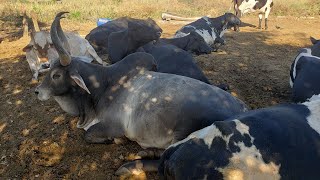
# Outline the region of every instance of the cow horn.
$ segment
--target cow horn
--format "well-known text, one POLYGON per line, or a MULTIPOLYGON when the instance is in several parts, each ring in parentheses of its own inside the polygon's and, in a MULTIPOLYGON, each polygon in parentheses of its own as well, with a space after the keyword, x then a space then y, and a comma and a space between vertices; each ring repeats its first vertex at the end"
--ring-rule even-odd
MULTIPOLYGON (((51 37, 53 44, 55 47, 59 55, 61 65, 66 66, 70 64, 71 62, 71 57, 69 53, 64 47, 60 39, 59 34, 64 34, 61 27, 60 23, 60 19, 64 17, 60 17, 66 12, 61 12, 57 14, 52 24, 50 32, 51 37), (59 27, 61 28, 58 28, 59 27)), ((66 41, 66 37, 64 35, 64 37, 66 41)))
MULTIPOLYGON (((70 47, 70 46, 66 37, 62 29, 60 22, 60 20, 59 20, 56 28, 58 35, 58 36, 60 39, 60 40, 62 43, 66 51, 70 54, 71 54, 70 47)), ((55 16, 57 17, 64 18, 66 17, 62 16, 63 14, 68 13, 70 12, 60 12, 55 16)))

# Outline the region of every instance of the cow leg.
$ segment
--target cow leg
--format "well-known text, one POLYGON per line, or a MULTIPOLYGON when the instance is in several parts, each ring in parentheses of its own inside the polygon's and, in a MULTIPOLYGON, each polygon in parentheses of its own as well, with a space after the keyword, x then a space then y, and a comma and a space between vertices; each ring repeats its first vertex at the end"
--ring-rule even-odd
POLYGON ((262 29, 261 25, 262 21, 262 15, 263 17, 262 13, 259 13, 259 24, 258 29, 262 29))
POLYGON ((109 128, 105 127, 102 123, 97 123, 89 128, 85 133, 85 141, 88 143, 101 143, 110 144, 114 142, 113 140, 113 136, 111 139, 109 132, 109 128))
POLYGON ((136 159, 155 159, 160 158, 161 154, 163 153, 163 149, 157 149, 149 148, 151 149, 142 150, 144 151, 139 151, 135 157, 133 158, 136 159))
POLYGON ((269 29, 268 28, 268 22, 267 24, 268 20, 268 17, 270 13, 271 9, 271 7, 267 8, 266 7, 265 16, 265 30, 269 29))

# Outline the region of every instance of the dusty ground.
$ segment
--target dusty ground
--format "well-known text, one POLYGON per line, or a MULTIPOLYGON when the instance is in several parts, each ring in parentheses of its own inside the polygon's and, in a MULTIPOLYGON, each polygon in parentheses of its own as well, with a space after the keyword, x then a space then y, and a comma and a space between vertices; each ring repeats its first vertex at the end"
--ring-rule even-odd
MULTIPOLYGON (((34 94, 34 89, 37 84, 30 83, 31 75, 25 56, 21 49, 28 43, 28 39, 22 39, 9 42, 5 39, 0 45, 0 174, 0 179, 58 179, 62 178, 69 179, 118 179, 113 174, 118 167, 131 155, 140 150, 139 146, 132 142, 125 145, 102 145, 86 144, 83 139, 83 131, 75 127, 77 119, 66 115, 53 100, 42 102, 38 100, 34 94)), ((231 31, 226 34, 227 45, 222 48, 220 52, 195 57, 199 65, 213 83, 226 83, 230 85, 232 93, 240 98, 253 108, 258 108, 284 102, 290 102, 289 73, 290 64, 298 49, 309 45, 308 36, 320 37, 318 29, 320 22, 319 18, 313 19, 281 18, 270 17, 269 31, 261 30, 249 26, 243 27, 239 33, 231 31)), ((178 23, 158 22, 164 30, 164 36, 170 36, 183 25, 178 23)), ((94 27, 94 23, 85 25, 66 23, 62 27, 68 26, 70 30, 78 30, 81 34, 85 34, 94 27)), ((248 17, 242 20, 249 24, 256 25, 258 19, 254 17, 248 17)), ((6 26, 6 31, 1 31, 2 38, 10 32, 6 26)), ((13 28, 9 34, 17 33, 18 29, 13 28)), ((148 174, 149 179, 154 179, 156 174, 148 174)))

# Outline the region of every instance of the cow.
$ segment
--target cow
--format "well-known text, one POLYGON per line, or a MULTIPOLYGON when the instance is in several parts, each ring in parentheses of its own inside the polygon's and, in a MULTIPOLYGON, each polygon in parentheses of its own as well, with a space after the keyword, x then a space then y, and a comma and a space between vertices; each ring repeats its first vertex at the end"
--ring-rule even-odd
POLYGON ((311 55, 315 56, 320 57, 320 40, 315 39, 314 37, 310 37, 310 39, 313 45, 310 49, 311 49, 311 55))
POLYGON ((265 15, 265 30, 269 29, 268 28, 268 17, 273 6, 273 0, 233 0, 234 7, 235 13, 239 18, 245 14, 248 13, 256 11, 259 11, 259 24, 258 28, 260 29, 262 28, 261 26, 263 14, 265 15))
POLYGON ((175 38, 187 36, 190 32, 194 31, 203 37, 203 38, 208 45, 212 47, 214 51, 217 51, 219 47, 225 43, 225 41, 223 38, 224 33, 230 28, 233 27, 238 31, 239 30, 239 26, 241 22, 240 19, 233 14, 231 13, 225 13, 224 15, 214 18, 210 18, 206 16, 203 17, 191 23, 184 26, 175 33, 175 38))
POLYGON ((200 68, 196 64, 191 54, 171 44, 168 44, 160 40, 161 41, 151 42, 139 48, 138 51, 147 53, 151 54, 154 58, 156 62, 157 66, 157 72, 167 73, 179 75, 188 77, 196 79, 208 84, 210 84, 209 80, 206 77, 200 68))
MULTIPOLYGON (((55 59, 59 57, 56 49, 53 45, 50 35, 49 31, 32 31, 30 34, 31 39, 28 45, 27 45, 22 49, 26 54, 26 58, 33 75, 32 78, 33 81, 38 81, 39 73, 46 72, 49 70, 50 65, 55 59)), ((67 32, 65 34, 67 41, 65 42, 69 44, 69 50, 72 56, 84 56, 83 60, 87 62, 92 62, 94 58, 99 64, 106 65, 102 60, 97 54, 93 48, 86 39, 83 38, 78 34, 74 32, 67 32)))
POLYGON ((136 51, 136 49, 153 40, 156 40, 160 38, 162 31, 162 29, 157 25, 155 21, 149 18, 145 20, 137 19, 126 17, 120 17, 122 18, 115 19, 95 28, 85 37, 95 49, 98 53, 103 54, 108 54, 110 62, 114 63, 119 61, 127 55, 136 51))
POLYGON ((309 48, 302 48, 299 53, 294 60, 291 66, 290 73, 290 85, 292 89, 292 100, 295 102, 303 102, 310 98, 314 95, 316 94, 320 94, 320 81, 318 77, 320 76, 320 57, 314 56, 312 54, 313 51, 309 48))
POLYGON ((175 38, 160 38, 159 41, 162 42, 169 44, 171 44, 186 51, 197 54, 197 55, 204 54, 209 54, 214 50, 204 41, 203 37, 194 31, 192 31, 186 36, 175 38))
POLYGON ((80 117, 76 126, 85 130, 85 140, 89 143, 108 143, 115 138, 124 137, 137 142, 142 148, 151 148, 164 149, 171 144, 184 138, 192 132, 209 125, 215 121, 222 120, 248 110, 247 106, 240 100, 219 88, 204 83, 194 79, 182 76, 156 72, 151 71, 156 69, 156 64, 152 55, 143 52, 139 52, 126 56, 122 61, 106 67, 81 61, 81 57, 73 57, 67 52, 59 35, 63 31, 56 28, 60 22, 61 14, 58 14, 52 24, 51 29, 51 35, 52 41, 59 54, 59 58, 52 66, 41 84, 35 88, 35 93, 40 101, 46 101, 52 96, 64 111, 71 115, 80 117))
POLYGON ((124 165, 116 172, 119 174, 136 173, 140 170, 151 171, 157 171, 161 179, 311 179, 319 179, 320 175, 319 169, 320 165, 320 95, 315 95, 308 101, 301 104, 283 104, 245 112, 225 120, 226 121, 216 121, 211 125, 202 129, 192 133, 186 138, 176 143, 169 146, 162 155, 160 160, 147 160, 135 161, 124 165), (138 163, 138 166, 133 166, 138 163))

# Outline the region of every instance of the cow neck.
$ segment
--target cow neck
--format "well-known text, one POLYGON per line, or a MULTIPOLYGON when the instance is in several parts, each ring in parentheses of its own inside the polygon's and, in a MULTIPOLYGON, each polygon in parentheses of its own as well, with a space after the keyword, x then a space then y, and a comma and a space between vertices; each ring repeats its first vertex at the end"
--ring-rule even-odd
POLYGON ((226 24, 226 18, 224 14, 223 16, 221 16, 214 18, 209 18, 210 21, 212 25, 216 30, 221 29, 223 29, 226 24))

